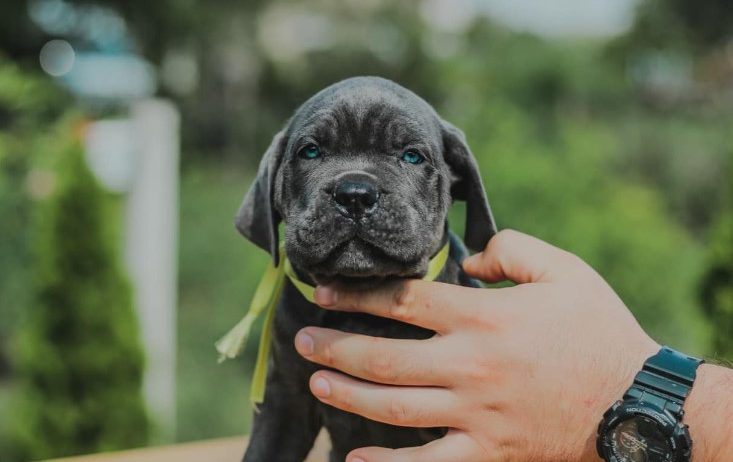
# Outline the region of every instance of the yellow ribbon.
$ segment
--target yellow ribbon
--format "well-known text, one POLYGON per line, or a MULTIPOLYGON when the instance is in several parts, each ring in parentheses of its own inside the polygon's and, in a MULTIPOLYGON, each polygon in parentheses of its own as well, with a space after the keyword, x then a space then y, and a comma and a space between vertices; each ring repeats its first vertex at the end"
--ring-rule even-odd
MULTIPOLYGON (((267 371, 275 309, 281 294, 286 276, 308 302, 314 303, 314 287, 302 281, 298 278, 284 252, 284 247, 281 243, 280 253, 283 257, 277 266, 269 264, 256 290, 246 314, 227 334, 217 341, 215 345, 219 355, 218 363, 238 357, 245 348, 252 326, 258 317, 265 311, 266 314, 259 343, 257 358, 250 388, 250 401, 255 405, 263 402, 265 393, 267 371)), ((436 279, 444 267, 449 255, 450 246, 448 241, 439 252, 430 260, 427 273, 422 280, 431 281, 436 279)))

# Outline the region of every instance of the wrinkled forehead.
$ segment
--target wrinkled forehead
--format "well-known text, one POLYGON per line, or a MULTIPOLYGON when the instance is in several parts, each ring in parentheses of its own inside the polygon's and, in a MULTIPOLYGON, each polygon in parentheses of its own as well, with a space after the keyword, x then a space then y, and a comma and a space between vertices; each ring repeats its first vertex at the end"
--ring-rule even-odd
POLYGON ((402 94, 376 87, 360 87, 346 89, 317 95, 302 106, 292 120, 289 144, 293 146, 306 142, 314 142, 324 146, 338 147, 344 149, 400 149, 409 145, 425 145, 425 149, 440 149, 439 122, 435 113, 424 101, 412 94, 402 94))

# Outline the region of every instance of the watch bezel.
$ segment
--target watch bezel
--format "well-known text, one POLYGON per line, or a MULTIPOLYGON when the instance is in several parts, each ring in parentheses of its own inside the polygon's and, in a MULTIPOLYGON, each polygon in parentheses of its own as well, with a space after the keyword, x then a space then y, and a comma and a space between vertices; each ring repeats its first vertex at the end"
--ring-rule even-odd
POLYGON ((613 431, 618 425, 627 420, 639 416, 647 417, 658 424, 660 430, 664 435, 672 451, 665 462, 683 462, 689 460, 691 441, 687 427, 668 411, 659 408, 651 404, 634 400, 636 401, 617 401, 606 413, 599 426, 597 442, 597 450, 600 456, 608 462, 620 462, 618 458, 613 454, 611 436, 613 431))

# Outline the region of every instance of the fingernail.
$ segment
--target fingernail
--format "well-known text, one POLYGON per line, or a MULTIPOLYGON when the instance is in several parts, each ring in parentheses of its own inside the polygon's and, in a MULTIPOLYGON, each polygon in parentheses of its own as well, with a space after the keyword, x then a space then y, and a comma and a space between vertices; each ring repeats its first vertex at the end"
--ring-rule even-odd
POLYGON ((357 457, 358 458, 354 458, 349 462, 366 462, 362 459, 357 457))
POLYGON ((314 342, 312 337, 306 333, 301 331, 296 335, 295 340, 295 345, 296 349, 300 354, 305 355, 309 355, 313 354, 314 348, 314 342))
POLYGON ((337 300, 337 292, 333 288, 326 286, 317 286, 314 293, 314 297, 317 303, 322 306, 331 306, 335 304, 337 300))
POLYGON ((312 387, 312 390, 315 395, 322 398, 326 398, 330 396, 330 385, 328 381, 321 377, 319 377, 314 380, 312 387))

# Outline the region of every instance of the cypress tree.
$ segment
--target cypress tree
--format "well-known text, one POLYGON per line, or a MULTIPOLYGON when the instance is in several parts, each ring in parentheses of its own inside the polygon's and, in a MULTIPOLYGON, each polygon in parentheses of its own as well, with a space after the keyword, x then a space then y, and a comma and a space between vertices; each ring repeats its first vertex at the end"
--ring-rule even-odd
POLYGON ((33 73, 19 70, 18 66, 4 58, 0 52, 0 218, 0 299, 0 387, 13 376, 9 366, 9 351, 10 339, 17 326, 21 314, 28 304, 30 259, 28 231, 31 226, 33 203, 29 194, 26 182, 37 152, 41 151, 44 158, 50 157, 48 150, 38 148, 54 136, 54 132, 70 104, 70 99, 50 82, 33 73))
POLYGON ((86 167, 81 149, 75 146, 63 151, 59 161, 57 187, 54 195, 39 210, 35 237, 36 261, 34 271, 35 300, 16 344, 16 366, 20 382, 21 397, 13 417, 17 431, 17 457, 22 460, 39 459, 141 446, 146 443, 149 427, 141 393, 143 356, 138 337, 138 327, 133 308, 130 288, 120 269, 117 253, 107 225, 109 216, 108 198, 86 167))

